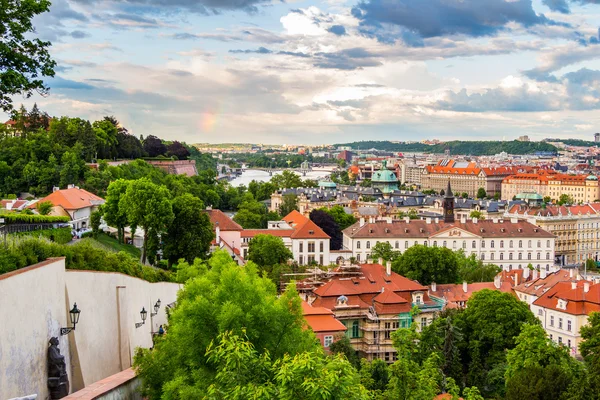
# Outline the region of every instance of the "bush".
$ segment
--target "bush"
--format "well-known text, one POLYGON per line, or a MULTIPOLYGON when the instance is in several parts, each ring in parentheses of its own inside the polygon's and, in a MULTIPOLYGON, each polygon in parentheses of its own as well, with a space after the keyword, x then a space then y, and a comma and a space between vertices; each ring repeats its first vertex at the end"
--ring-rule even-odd
POLYGON ((7 224, 18 223, 65 223, 70 221, 70 217, 56 216, 48 216, 32 214, 8 213, 0 213, 0 218, 3 218, 7 224))
POLYGON ((48 229, 33 231, 16 233, 11 235, 23 237, 23 236, 38 237, 42 237, 48 239, 53 242, 60 244, 64 244, 68 243, 72 240, 72 236, 71 229, 67 227, 68 228, 60 228, 48 229))
POLYGON ((86 232, 82 234, 81 236, 82 240, 83 238, 94 237, 94 232, 86 232))

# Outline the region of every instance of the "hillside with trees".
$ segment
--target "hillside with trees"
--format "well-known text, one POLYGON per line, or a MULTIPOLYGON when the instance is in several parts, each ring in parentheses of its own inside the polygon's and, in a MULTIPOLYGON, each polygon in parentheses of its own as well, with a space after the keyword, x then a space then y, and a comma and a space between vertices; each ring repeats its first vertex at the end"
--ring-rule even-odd
POLYGON ((344 146, 348 146, 355 150, 359 149, 362 150, 375 149, 383 151, 398 152, 418 152, 439 154, 443 154, 448 148, 451 154, 469 155, 476 156, 497 154, 503 152, 518 155, 532 154, 536 152, 557 152, 558 150, 555 146, 544 142, 524 142, 516 141, 450 141, 438 144, 432 145, 421 143, 392 142, 388 141, 364 141, 340 144, 335 144, 334 147, 344 146))

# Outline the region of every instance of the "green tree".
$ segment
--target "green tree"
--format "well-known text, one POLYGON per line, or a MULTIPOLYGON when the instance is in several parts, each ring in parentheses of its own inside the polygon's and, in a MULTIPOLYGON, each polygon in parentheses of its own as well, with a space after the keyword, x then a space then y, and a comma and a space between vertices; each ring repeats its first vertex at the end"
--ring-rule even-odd
POLYGON ((479 199, 482 199, 486 197, 487 197, 487 195, 486 190, 482 187, 480 188, 479 188, 477 192, 477 196, 475 196, 479 199))
POLYGON ((464 191, 461 195, 461 196, 463 199, 467 199, 469 198, 469 194, 465 192, 464 191))
POLYGON ((356 368, 360 368, 360 361, 356 351, 352 345, 348 337, 344 334, 340 334, 335 338, 336 340, 330 345, 329 349, 332 354, 341 354, 356 368))
POLYGON ((377 242, 373 247, 371 252, 371 256, 373 260, 377 260, 381 258, 385 261, 393 261, 402 255, 399 251, 395 251, 391 245, 387 242, 377 242))
POLYGON ((60 171, 60 186, 65 187, 70 184, 77 184, 81 177, 85 167, 85 161, 81 157, 76 149, 80 149, 80 146, 74 146, 71 151, 66 151, 63 155, 61 159, 62 167, 60 171))
POLYGON ((103 214, 102 207, 99 208, 99 209, 91 213, 90 218, 90 223, 94 237, 96 237, 100 232, 100 227, 102 215, 103 214))
POLYGON ((338 225, 342 231, 350 226, 355 223, 356 223, 356 219, 353 215, 346 213, 343 207, 339 205, 336 205, 328 209, 324 207, 320 209, 330 214, 338 225))
POLYGON ((299 175, 298 175, 293 172, 288 170, 284 170, 281 174, 277 174, 272 177, 270 182, 277 188, 293 188, 302 187, 303 182, 299 175))
POLYGON ((281 204, 279 208, 279 214, 283 216, 285 216, 291 212, 295 210, 297 211, 298 209, 297 203, 298 199, 296 195, 292 194, 287 194, 282 196, 282 200, 281 204))
POLYGON ((40 215, 47 215, 51 212, 54 205, 51 201, 42 201, 44 202, 39 202, 36 204, 36 208, 40 215))
POLYGON ((125 226, 128 226, 129 222, 127 214, 127 208, 125 203, 121 203, 121 199, 125 194, 129 186, 130 182, 123 179, 117 179, 108 186, 106 198, 103 207, 104 219, 109 226, 116 228, 119 242, 124 243, 125 226))
POLYGON ((173 214, 172 205, 170 199, 171 195, 166 187, 161 185, 156 185, 146 178, 141 178, 130 183, 120 201, 127 216, 131 227, 140 227, 144 230, 142 256, 142 263, 145 263, 147 256, 152 264, 157 250, 156 244, 158 235, 164 233, 173 220, 173 214))
POLYGON ((503 270, 499 266, 492 264, 484 264, 482 260, 478 259, 474 253, 467 257, 462 250, 455 253, 458 261, 458 282, 465 282, 469 283, 478 282, 492 282, 497 274, 503 270))
POLYGON ((363 358, 360 361, 361 365, 360 366, 361 382, 365 388, 373 392, 376 398, 380 397, 386 389, 389 382, 390 376, 389 366, 384 360, 376 359, 370 362, 363 358))
POLYGON ((477 218, 477 219, 482 221, 485 220, 485 217, 481 211, 474 210, 473 212, 472 210, 469 216, 471 218, 477 218))
MULTIPOLYGON (((217 389, 226 383, 216 376, 223 370, 210 351, 223 342, 218 335, 228 332, 247 339, 258 356, 273 362, 283 359, 285 355, 292 358, 301 353, 316 351, 317 347, 315 335, 306 328, 302 313, 301 300, 292 284, 281 296, 277 296, 276 287, 270 280, 259 275, 254 264, 249 262, 243 269, 238 266, 225 251, 217 251, 208 262, 210 269, 204 269, 197 277, 187 281, 184 288, 178 293, 177 306, 170 314, 168 324, 168 334, 157 340, 153 350, 139 350, 135 357, 134 367, 141 380, 142 394, 150 400, 165 399, 188 399, 205 398, 210 387, 215 383, 217 389)), ((243 359, 244 352, 239 349, 234 351, 225 351, 233 358, 224 364, 230 366, 251 367, 250 363, 243 359), (237 357, 240 362, 232 362, 237 357)), ((263 375, 233 373, 227 381, 232 385, 242 384, 247 379, 265 379, 263 375)), ((279 370, 290 372, 288 368, 277 366, 279 370)), ((322 369, 316 368, 315 373, 326 373, 322 369)), ((241 393, 240 400, 248 397, 241 393)), ((266 393, 262 398, 272 398, 266 393)))
POLYGON ((175 198, 172 203, 174 219, 167 229, 164 239, 164 252, 165 256, 168 260, 170 266, 178 260, 183 259, 189 263, 193 263, 195 258, 204 258, 207 254, 214 236, 212 225, 207 213, 203 212, 204 206, 201 200, 189 194, 184 194, 175 198))
POLYGON ((570 204, 574 204, 575 202, 572 196, 571 196, 567 194, 561 194, 558 201, 558 205, 570 204))
POLYGON ((50 90, 43 81, 43 77, 54 77, 54 68, 56 64, 51 58, 48 49, 51 43, 30 37, 36 32, 31 20, 36 16, 48 11, 51 3, 47 0, 3 0, 0 9, 0 109, 8 113, 13 108, 12 101, 13 96, 19 94, 29 97, 36 91, 44 96, 50 90))
POLYGON ((237 212, 232 219, 246 229, 263 229, 267 227, 267 222, 268 218, 273 216, 268 214, 266 206, 262 203, 255 200, 254 199, 251 193, 246 193, 243 197, 241 204, 240 204, 237 212))
POLYGON ((257 264, 260 269, 270 273, 274 265, 286 263, 288 260, 293 258, 293 254, 285 245, 282 239, 279 237, 266 234, 258 234, 250 241, 249 246, 247 259, 257 264))
POLYGON ((549 196, 544 196, 543 198, 543 202, 546 203, 551 203, 552 201, 551 197, 549 196))
POLYGON ((456 254, 450 249, 443 247, 431 247, 420 245, 415 245, 406 250, 403 254, 394 260, 392 266, 393 270, 403 276, 415 280, 424 285, 428 285, 433 282, 440 283, 456 283, 458 276, 458 262, 456 254))
POLYGON ((600 397, 600 317, 600 312, 591 312, 588 317, 587 324, 580 328, 580 334, 583 341, 579 344, 579 349, 587 367, 589 378, 589 391, 595 394, 593 398, 598 400, 600 397))

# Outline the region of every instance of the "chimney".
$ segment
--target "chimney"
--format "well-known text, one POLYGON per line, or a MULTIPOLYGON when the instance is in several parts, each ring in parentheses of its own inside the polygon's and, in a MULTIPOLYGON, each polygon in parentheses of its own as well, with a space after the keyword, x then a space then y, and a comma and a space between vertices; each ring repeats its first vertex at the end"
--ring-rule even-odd
POLYGON ((538 272, 537 268, 534 268, 533 272, 533 276, 532 279, 535 280, 538 278, 538 272))
POLYGON ((541 279, 545 279, 547 274, 545 269, 543 267, 540 272, 540 275, 541 279))
POLYGON ((386 266, 386 275, 389 276, 391 275, 391 263, 392 265, 391 261, 387 261, 386 266))
POLYGON ((463 290, 466 294, 468 291, 468 285, 466 281, 463 281, 462 287, 463 285, 463 290))
POLYGON ((53 192, 59 191, 60 189, 60 187, 54 186, 53 188, 53 192))
POLYGON ((431 224, 431 219, 432 218, 428 217, 425 219, 426 223, 427 224, 431 224))
POLYGON ((569 273, 569 277, 572 279, 574 276, 574 268, 573 268, 571 269, 570 269, 569 273))
POLYGON ((382 257, 380 257, 379 256, 378 263, 383 266, 384 265, 384 261, 382 257))
POLYGON ((518 223, 518 219, 516 218, 511 218, 511 223, 515 224, 518 223))
POLYGON ((216 243, 219 244, 220 244, 220 227, 218 222, 216 222, 215 225, 215 235, 216 243))
POLYGON ((439 223, 439 218, 437 217, 436 216, 435 221, 436 224, 439 223))
POLYGON ((576 289, 577 287, 577 283, 578 282, 575 281, 571 282, 571 287, 572 289, 576 289))
POLYGON ((516 273, 514 275, 515 286, 518 286, 519 284, 519 275, 520 274, 516 273))
POLYGON ((587 281, 585 281, 584 284, 584 293, 588 293, 590 288, 590 283, 587 281))
POLYGON ((477 224, 478 223, 478 219, 476 218, 472 218, 472 220, 473 224, 477 224))
POLYGON ((365 224, 365 219, 366 218, 362 217, 360 219, 360 227, 363 227, 365 224))
POLYGON ((523 277, 525 282, 529 277, 530 271, 530 269, 529 268, 525 268, 523 272, 523 277))
POLYGON ((494 277, 494 285, 496 289, 500 289, 501 285, 501 272, 494 277))
POLYGON ((466 216, 464 215, 462 215, 460 221, 463 225, 464 224, 466 223, 466 216))
POLYGON ((367 264, 371 264, 373 263, 373 259, 370 257, 368 257, 367 260, 367 264))
POLYGON ((67 189, 71 189, 75 188, 75 185, 73 184, 68 184, 67 189))
POLYGON ((407 223, 410 223, 410 217, 404 217, 404 221, 407 223))
POLYGON ((431 290, 432 292, 436 292, 437 288, 437 286, 435 282, 432 282, 431 285, 431 290))

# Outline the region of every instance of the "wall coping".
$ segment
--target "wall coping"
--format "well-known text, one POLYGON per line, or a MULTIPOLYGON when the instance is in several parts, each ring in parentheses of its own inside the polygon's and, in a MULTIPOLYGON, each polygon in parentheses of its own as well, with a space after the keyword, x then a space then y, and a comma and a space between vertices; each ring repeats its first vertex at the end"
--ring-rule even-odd
POLYGON ((136 378, 135 372, 131 367, 119 373, 110 376, 94 383, 80 390, 65 397, 64 400, 93 400, 98 398, 127 383, 136 378))
POLYGON ((56 257, 52 258, 49 258, 36 264, 26 267, 22 268, 2 274, 0 274, 0 281, 17 275, 37 269, 54 263, 60 260, 65 260, 65 257, 56 257))
POLYGON ((171 282, 165 281, 151 282, 141 278, 116 271, 105 271, 91 270, 71 269, 67 268, 64 270, 68 273, 75 273, 82 272, 87 273, 110 274, 115 274, 134 279, 140 280, 147 283, 152 284, 160 284, 164 283, 171 284, 176 284, 183 287, 183 284, 178 282, 171 282))

